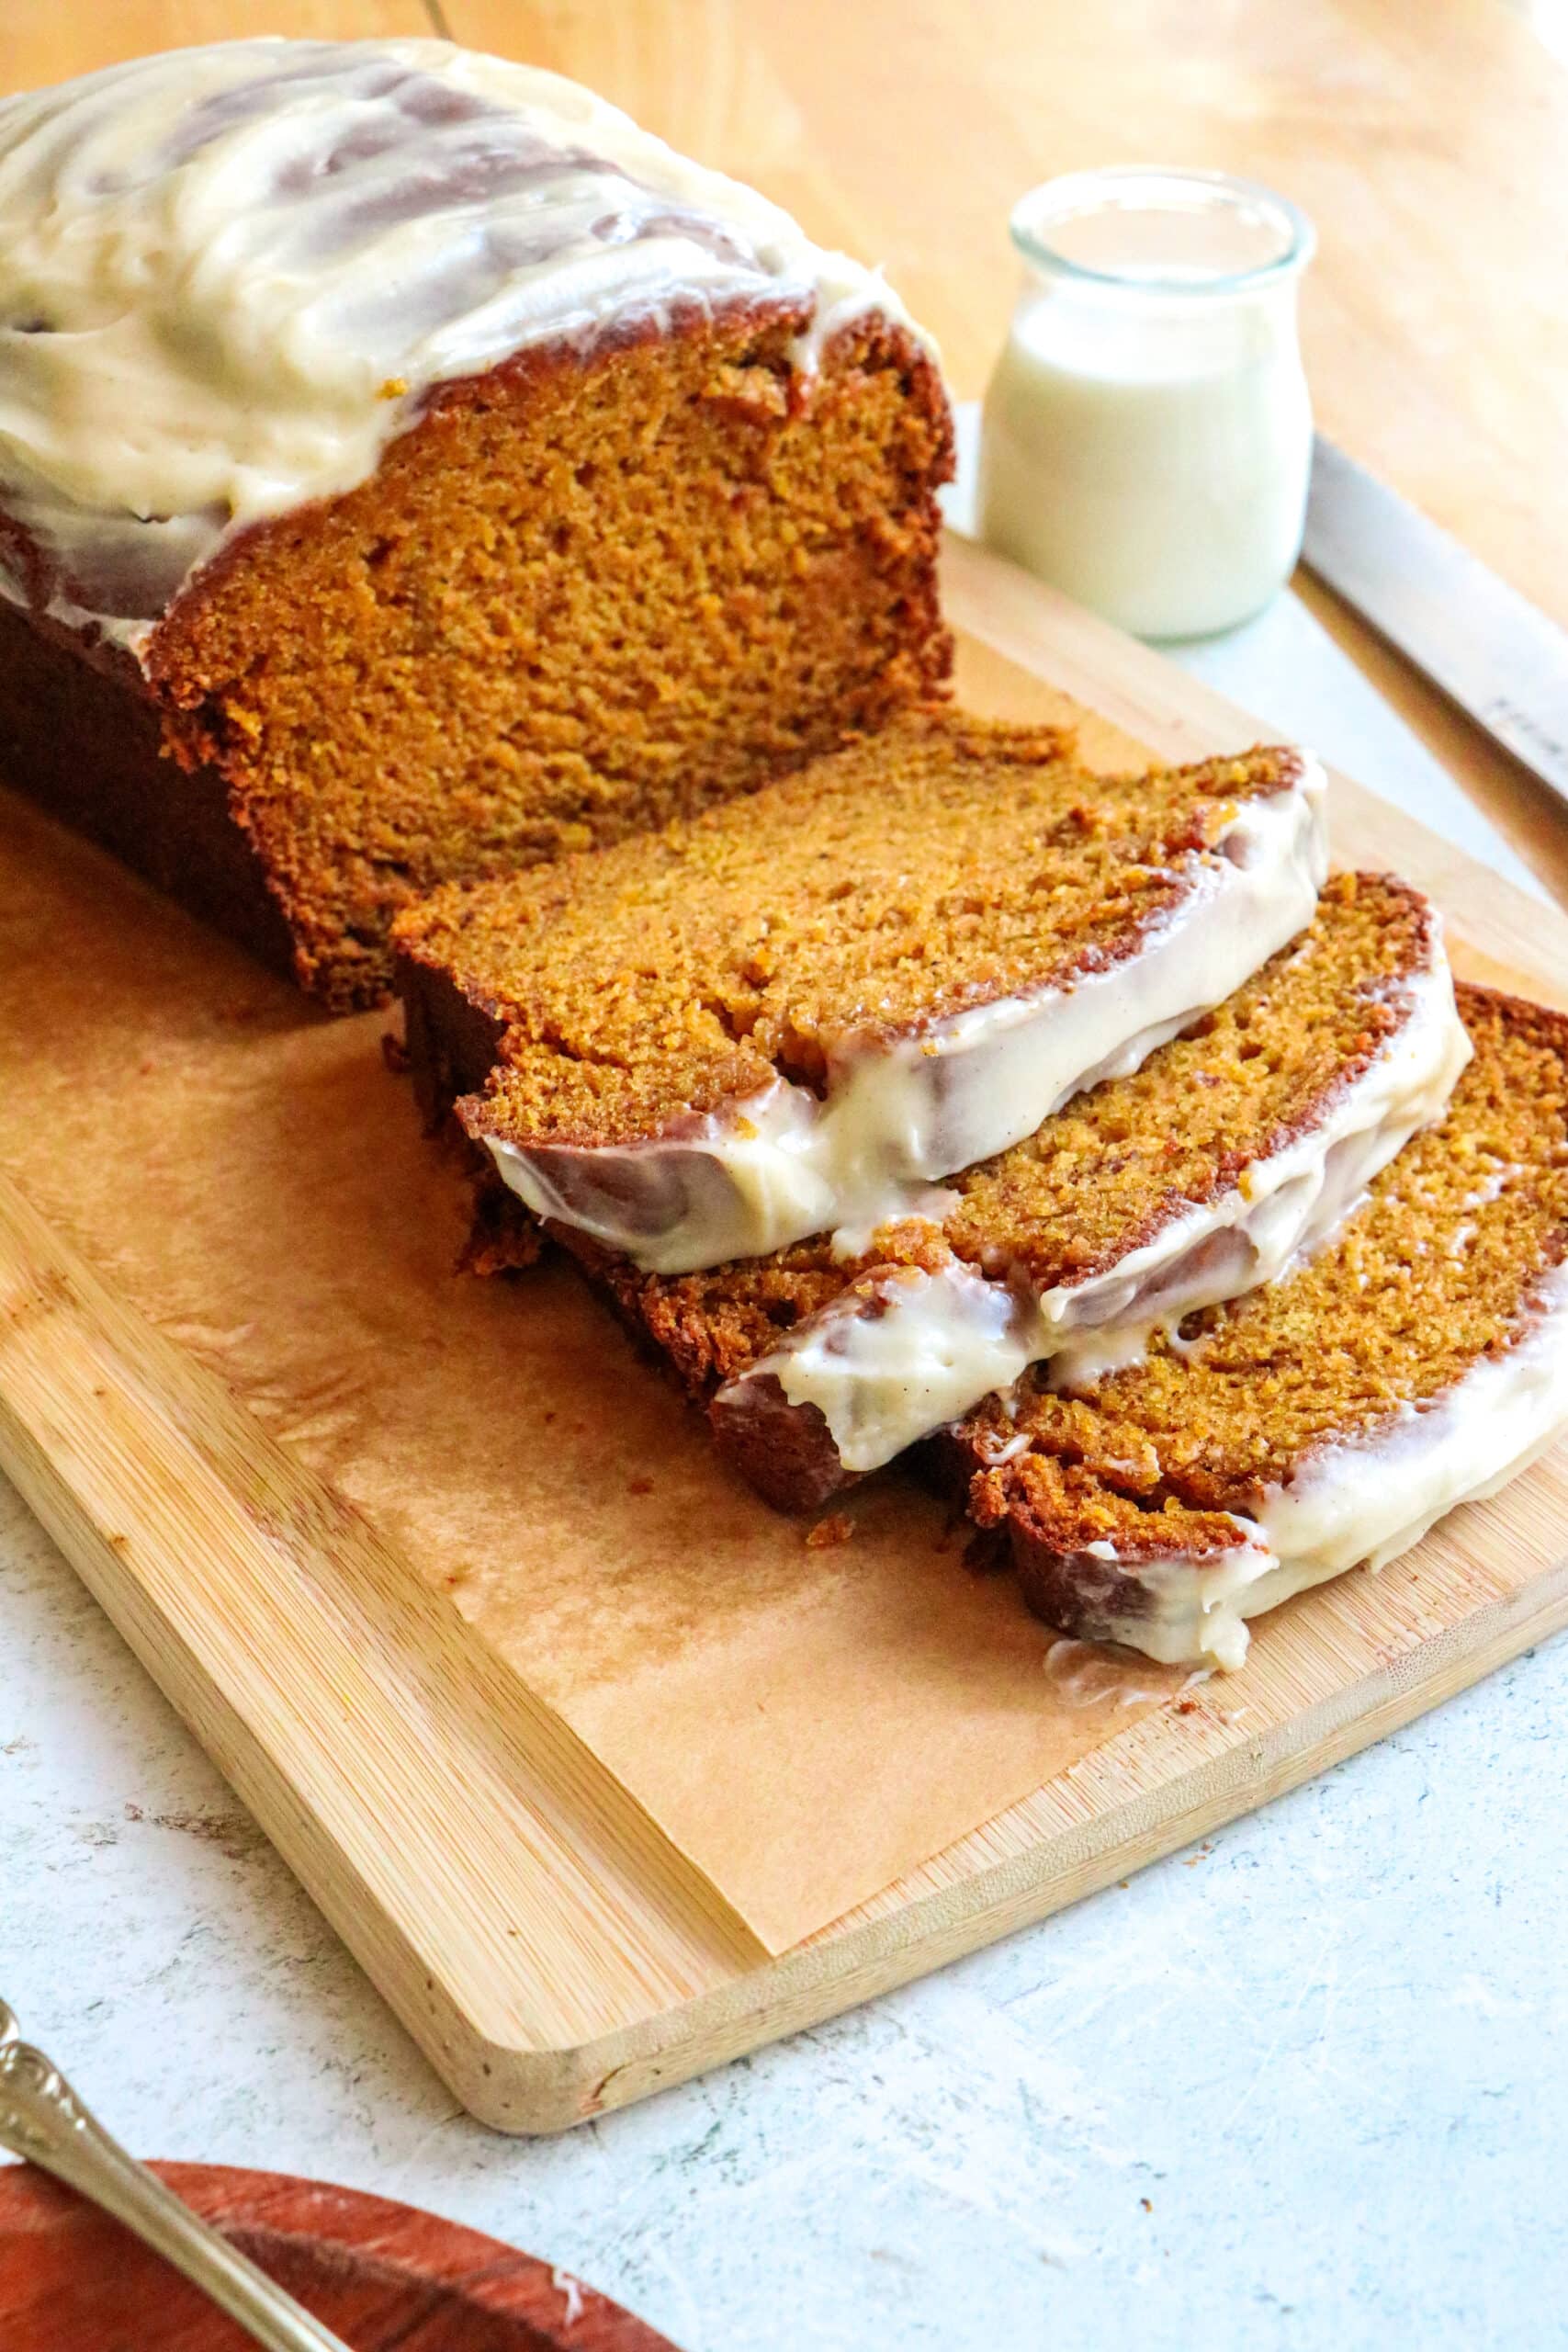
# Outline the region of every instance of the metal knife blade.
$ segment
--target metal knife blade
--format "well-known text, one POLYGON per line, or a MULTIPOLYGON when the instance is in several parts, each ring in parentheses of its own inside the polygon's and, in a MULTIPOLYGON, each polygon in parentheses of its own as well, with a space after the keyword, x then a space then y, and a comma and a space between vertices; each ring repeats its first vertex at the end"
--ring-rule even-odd
POLYGON ((1434 523, 1318 435, 1314 453, 1303 555, 1308 566, 1494 740, 1560 796, 1568 800, 1568 635, 1434 523))

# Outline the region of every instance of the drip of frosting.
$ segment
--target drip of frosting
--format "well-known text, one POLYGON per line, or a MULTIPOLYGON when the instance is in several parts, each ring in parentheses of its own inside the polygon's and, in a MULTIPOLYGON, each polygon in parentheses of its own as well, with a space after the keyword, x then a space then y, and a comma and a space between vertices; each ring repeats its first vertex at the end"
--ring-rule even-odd
POLYGON ((772 1251, 818 1232, 873 1229, 898 1218, 931 1214, 931 1184, 1021 1141, 1076 1091, 1132 1070, 1202 1012, 1220 1002, 1311 921, 1326 870, 1323 768, 1304 752, 1293 788, 1239 805, 1211 850, 1191 854, 1185 894, 1163 924, 1125 958, 1069 986, 999 999, 850 1057, 829 1071, 825 1098, 785 1080, 696 1129, 628 1147, 525 1146, 486 1136, 498 1172, 537 1215, 573 1226, 656 1273, 682 1273, 772 1251))
POLYGON ((0 587, 136 648, 192 574, 243 527, 367 481, 389 441, 416 422, 432 386, 481 372, 525 345, 565 338, 583 345, 617 322, 740 301, 776 300, 802 308, 796 363, 809 369, 825 337, 867 309, 908 321, 879 277, 846 257, 817 249, 784 213, 745 187, 687 161, 591 92, 549 73, 424 40, 332 42, 264 39, 166 52, 0 102, 0 503, 29 542, 0 566, 0 587))
POLYGON ((747 1385, 772 1376, 792 1406, 819 1409, 846 1472, 866 1473, 971 1408, 989 1393, 1008 1390, 1030 1365, 1049 1359, 1053 1386, 1074 1386, 1139 1358, 1156 1329, 1172 1329, 1190 1313, 1276 1279, 1325 1244, 1371 1182, 1417 1129, 1439 1119, 1471 1053, 1441 944, 1434 939, 1431 963, 1401 985, 1404 1017, 1364 1070, 1340 1090, 1311 1129, 1247 1167, 1233 1188, 1171 1214, 1154 1238, 1099 1275, 1037 1294, 1021 1281, 990 1280, 960 1260, 933 1269, 894 1267, 810 1317, 719 1396, 718 1409, 736 1404, 747 1385))

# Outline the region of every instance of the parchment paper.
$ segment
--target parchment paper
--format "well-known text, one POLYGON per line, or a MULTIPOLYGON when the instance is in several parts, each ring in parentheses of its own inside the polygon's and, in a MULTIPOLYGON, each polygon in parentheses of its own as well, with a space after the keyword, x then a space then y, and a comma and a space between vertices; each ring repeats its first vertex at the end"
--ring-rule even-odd
MULTIPOLYGON (((896 1471, 850 1498, 851 1540, 818 1548, 752 1497, 714 1457, 704 1428, 563 1266, 489 1283, 454 1272, 465 1218, 461 1181, 421 1135, 410 1087, 386 1070, 378 1044, 390 1015, 333 1023, 100 854, 0 792, 0 1159, 31 1198, 159 1326, 222 1374, 280 1439, 336 1486, 575 1727, 775 1951, 811 1933, 1056 1773, 1181 1681, 1153 1666, 1066 1673, 1007 1577, 978 1577, 962 1565, 966 1531, 896 1471)), ((1088 743, 1108 764, 1137 754, 1100 729, 1088 743)), ((1062 701, 1038 689, 1041 715, 1061 717, 1062 701)))

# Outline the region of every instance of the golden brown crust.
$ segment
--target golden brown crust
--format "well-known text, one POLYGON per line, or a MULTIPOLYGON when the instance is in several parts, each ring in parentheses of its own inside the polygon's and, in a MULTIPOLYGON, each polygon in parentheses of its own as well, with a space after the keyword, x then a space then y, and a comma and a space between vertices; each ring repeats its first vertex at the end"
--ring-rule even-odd
POLYGON ((184 770, 164 755, 159 709, 132 662, 107 648, 86 652, 72 631, 0 599, 0 764, 6 783, 28 793, 51 816, 72 826, 125 861, 160 889, 286 975, 292 968, 292 939, 264 868, 245 833, 231 821, 226 780, 210 765, 184 770))
MULTIPOLYGON (((644 1274, 630 1262, 568 1227, 551 1225, 548 1235, 572 1258, 641 1350, 708 1417, 720 1450, 758 1494, 781 1511, 798 1513, 813 1510, 835 1492, 855 1482, 840 1459, 826 1421, 816 1407, 793 1407, 772 1377, 749 1383, 719 1409, 715 1399, 802 1317, 842 1291, 843 1278, 824 1241, 808 1242, 764 1260, 678 1280, 644 1274)), ((527 1221, 513 1195, 515 1214, 508 1222, 514 1231, 527 1221)))
POLYGON ((403 1006, 407 1061, 426 1129, 433 1134, 445 1126, 458 1098, 482 1086, 499 1051, 505 1026, 495 1008, 464 992, 447 973, 434 966, 400 956, 394 963, 394 986, 403 1006))
POLYGON ((1152 1613, 1155 1604, 1146 1576, 1150 1566, 1166 1566, 1177 1556, 1198 1571, 1236 1549, 1237 1528, 1229 1515, 1197 1511, 1169 1498, 1151 1508, 1141 1508, 1130 1496, 1109 1489, 1092 1469, 1065 1457, 1025 1455, 1010 1478, 1005 1470, 981 1472, 969 1489, 969 1510, 978 1528, 1006 1533, 1010 1559, 1029 1606, 1047 1623, 1066 1634, 1094 1637, 1109 1623, 1130 1624, 1152 1613))

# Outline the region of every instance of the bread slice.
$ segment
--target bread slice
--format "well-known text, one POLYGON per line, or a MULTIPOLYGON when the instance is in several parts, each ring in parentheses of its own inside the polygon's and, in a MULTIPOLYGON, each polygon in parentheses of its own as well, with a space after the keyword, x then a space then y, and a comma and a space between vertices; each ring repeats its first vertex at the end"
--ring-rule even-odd
POLYGON ((945 1216, 886 1227, 848 1258, 826 1236, 763 1258, 681 1277, 652 1276, 570 1231, 561 1237, 634 1330, 662 1353, 743 1476, 777 1508, 804 1510, 963 1413, 1045 1356, 1078 1375, 1141 1355, 1153 1331, 1171 1329, 1194 1308, 1249 1290, 1321 1244, 1412 1133, 1440 1115, 1469 1053, 1434 911, 1418 893, 1391 876, 1341 875, 1328 884, 1311 928, 1230 998, 1128 1076, 1105 1081, 1047 1120, 1032 1138, 953 1179, 945 1216))
POLYGON ((1275 1285, 1188 1318, 1176 1334, 1153 1339, 1144 1362, 1061 1394, 1035 1372, 1007 1399, 993 1397, 941 1442, 950 1465, 968 1476, 971 1513, 982 1527, 1004 1530, 1032 1606, 1064 1633, 1125 1643, 1157 1658, 1239 1665, 1248 1644, 1245 1619, 1363 1561, 1375 1568, 1405 1550, 1453 1505, 1488 1494, 1535 1459, 1568 1415, 1568 1018, 1500 994, 1462 987, 1459 1004, 1476 1049, 1443 1121, 1409 1143, 1330 1248, 1275 1285))
POLYGON ((660 1273, 688 1272, 848 1226, 873 1227, 921 1207, 924 1186, 1020 1141, 1080 1087, 1135 1064, 1237 985, 1310 921, 1325 870, 1321 769, 1303 752, 1275 748, 1149 775, 1100 777, 1074 766, 1061 735, 934 710, 916 715, 738 803, 603 852, 476 888, 442 891, 400 919, 394 933, 414 1053, 473 1071, 475 1041, 488 1035, 494 1068, 457 1106, 464 1125, 529 1207, 660 1273))

